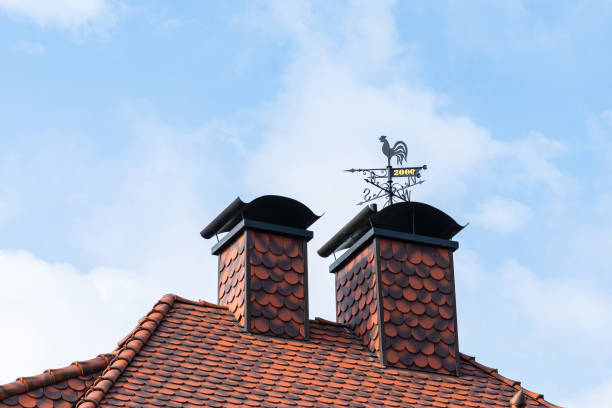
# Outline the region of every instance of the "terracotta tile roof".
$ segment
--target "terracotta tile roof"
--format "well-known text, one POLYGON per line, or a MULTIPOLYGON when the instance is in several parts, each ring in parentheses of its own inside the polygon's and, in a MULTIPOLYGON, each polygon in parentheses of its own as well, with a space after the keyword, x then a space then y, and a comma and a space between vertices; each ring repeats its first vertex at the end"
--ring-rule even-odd
POLYGON ((105 394, 114 384, 124 371, 130 364, 132 360, 141 350, 166 316, 168 312, 172 307, 176 298, 175 295, 167 294, 160 299, 149 313, 139 321, 138 326, 127 336, 119 342, 114 358, 103 372, 81 398, 76 405, 86 407, 97 406, 101 399, 105 394))
MULTIPOLYGON (((304 341, 244 332, 227 307, 188 300, 172 295, 165 295, 120 345, 113 360, 75 406, 81 407, 216 406, 259 406, 268 407, 291 406, 317 407, 330 406, 364 407, 368 406, 411 407, 510 407, 510 398, 521 388, 520 383, 499 375, 496 370, 477 363, 473 357, 461 355, 461 376, 455 376, 384 367, 355 334, 342 325, 319 319, 310 322, 310 341, 304 341)), ((525 391, 527 407, 555 407, 538 394, 525 391)))
POLYGON ((114 354, 104 354, 90 360, 76 362, 67 367, 47 370, 43 373, 35 376, 18 378, 15 382, 0 386, 0 407, 71 407, 82 395, 107 366, 114 354))

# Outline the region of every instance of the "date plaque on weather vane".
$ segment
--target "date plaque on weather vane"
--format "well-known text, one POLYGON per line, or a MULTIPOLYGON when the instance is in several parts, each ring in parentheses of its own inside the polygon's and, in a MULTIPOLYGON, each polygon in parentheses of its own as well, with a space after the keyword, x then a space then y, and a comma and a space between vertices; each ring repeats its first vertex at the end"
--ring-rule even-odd
POLYGON ((375 200, 384 197, 386 198, 385 207, 393 204, 394 200, 399 201, 410 201, 410 188, 425 181, 421 179, 420 171, 427 169, 427 165, 416 167, 393 167, 390 160, 395 157, 398 166, 402 166, 407 158, 408 152, 407 145, 402 141, 397 141, 392 147, 384 134, 378 139, 383 143, 382 150, 383 154, 387 157, 387 164, 386 168, 350 169, 344 171, 353 173, 358 172, 365 176, 364 181, 372 186, 364 189, 363 194, 363 200, 356 205, 364 204, 375 200), (379 181, 379 179, 386 179, 386 181, 379 181))

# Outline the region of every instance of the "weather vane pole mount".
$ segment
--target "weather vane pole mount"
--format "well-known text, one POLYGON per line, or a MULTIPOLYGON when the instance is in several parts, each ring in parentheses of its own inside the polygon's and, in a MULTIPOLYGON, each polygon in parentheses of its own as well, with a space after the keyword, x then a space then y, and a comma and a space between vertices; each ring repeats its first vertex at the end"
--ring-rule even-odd
POLYGON ((396 157, 397 165, 402 166, 407 159, 408 151, 407 145, 402 141, 397 141, 392 148, 385 135, 379 137, 379 141, 383 143, 382 150, 383 154, 387 157, 387 166, 384 168, 353 169, 344 170, 351 173, 360 172, 365 177, 364 181, 377 189, 372 192, 372 187, 366 187, 363 192, 363 200, 356 205, 364 204, 375 200, 382 197, 386 197, 385 207, 393 204, 394 198, 399 201, 410 201, 410 188, 425 181, 421 179, 421 170, 427 169, 427 165, 416 167, 393 167, 391 163, 391 158, 396 157), (383 183, 379 179, 387 179, 383 183))

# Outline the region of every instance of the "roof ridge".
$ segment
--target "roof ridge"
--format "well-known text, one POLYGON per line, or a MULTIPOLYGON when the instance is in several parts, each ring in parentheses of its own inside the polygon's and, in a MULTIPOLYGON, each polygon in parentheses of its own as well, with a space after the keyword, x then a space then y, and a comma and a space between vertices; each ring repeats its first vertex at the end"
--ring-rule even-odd
POLYGON ((46 386, 56 384, 62 381, 82 375, 88 375, 104 369, 110 362, 114 356, 111 352, 105 354, 101 354, 92 359, 72 362, 69 366, 53 369, 47 369, 42 374, 26 377, 20 377, 15 381, 11 383, 0 385, 0 400, 46 386))
POLYGON ((520 381, 513 380, 498 373, 498 369, 486 366, 476 361, 476 357, 460 353, 462 358, 477 368, 479 368, 490 376, 496 379, 518 391, 522 390, 526 396, 549 408, 563 408, 563 407, 553 404, 545 400, 543 395, 523 388, 520 381))
POLYGON ((315 317, 315 319, 311 321, 313 321, 325 324, 341 327, 345 327, 346 326, 342 323, 335 322, 319 317, 315 317))
POLYGON ((220 309, 228 309, 228 305, 222 305, 209 302, 201 299, 197 300, 197 301, 185 298, 178 295, 174 295, 175 297, 175 301, 192 305, 202 306, 206 306, 215 308, 220 309))
POLYGON ((140 351, 165 317, 177 298, 175 294, 166 294, 158 301, 147 315, 140 320, 137 326, 128 337, 120 342, 114 358, 108 365, 104 371, 81 397, 75 406, 84 408, 97 407, 106 393, 113 385, 133 359, 140 351))

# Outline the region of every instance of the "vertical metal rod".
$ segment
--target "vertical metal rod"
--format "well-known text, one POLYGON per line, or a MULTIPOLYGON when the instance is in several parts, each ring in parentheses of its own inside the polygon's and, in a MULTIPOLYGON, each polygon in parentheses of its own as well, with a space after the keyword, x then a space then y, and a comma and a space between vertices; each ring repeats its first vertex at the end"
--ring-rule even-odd
POLYGON ((388 176, 387 181, 387 185, 388 191, 387 189, 388 196, 388 200, 387 205, 391 205, 393 204, 393 200, 392 183, 393 183, 392 178, 392 167, 390 163, 390 158, 388 158, 387 174, 388 176))

